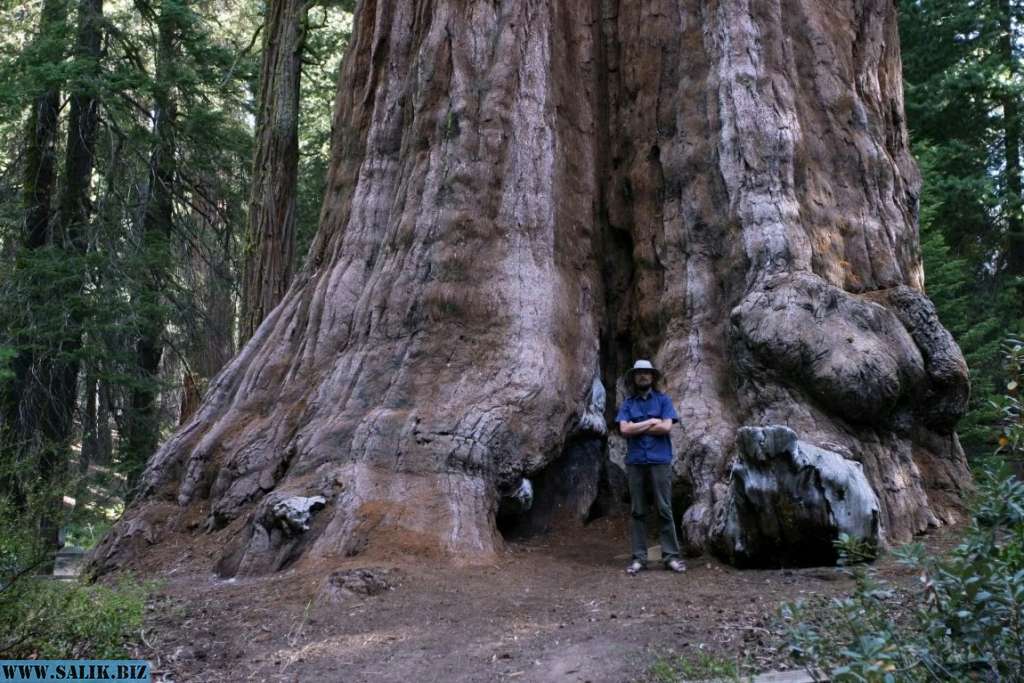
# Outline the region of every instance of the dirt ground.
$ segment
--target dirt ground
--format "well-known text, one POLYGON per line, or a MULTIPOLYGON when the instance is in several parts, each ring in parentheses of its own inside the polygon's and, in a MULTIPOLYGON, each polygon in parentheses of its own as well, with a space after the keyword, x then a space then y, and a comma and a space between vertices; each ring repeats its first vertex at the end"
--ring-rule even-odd
MULTIPOLYGON (((781 603, 816 594, 835 594, 850 590, 851 580, 835 568, 739 571, 706 557, 688 560, 689 572, 679 575, 663 570, 658 563, 634 578, 624 573, 629 547, 624 520, 603 518, 579 529, 510 544, 493 566, 460 568, 420 562, 377 561, 361 556, 331 568, 286 570, 270 577, 217 579, 201 542, 174 549, 175 558, 150 575, 163 581, 149 603, 142 639, 135 654, 155 665, 155 681, 538 681, 644 682, 658 657, 709 654, 748 662, 760 670, 791 668, 774 620, 781 603), (386 577, 392 587, 370 595, 324 592, 325 579, 333 571, 366 568, 386 577)), ((884 577, 910 579, 907 571, 885 557, 877 563, 884 577)), ((926 538, 932 549, 950 545, 955 529, 926 538)))

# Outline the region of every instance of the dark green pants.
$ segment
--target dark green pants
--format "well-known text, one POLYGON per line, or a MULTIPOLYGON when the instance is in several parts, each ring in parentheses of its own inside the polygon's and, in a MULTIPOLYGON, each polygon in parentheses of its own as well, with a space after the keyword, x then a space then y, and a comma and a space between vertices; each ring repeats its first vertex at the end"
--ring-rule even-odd
POLYGON ((672 477, 671 464, 626 465, 631 504, 632 530, 632 558, 647 564, 647 533, 645 521, 647 505, 645 490, 645 481, 650 480, 659 517, 662 561, 666 563, 673 558, 679 558, 680 553, 671 504, 671 483, 672 477))

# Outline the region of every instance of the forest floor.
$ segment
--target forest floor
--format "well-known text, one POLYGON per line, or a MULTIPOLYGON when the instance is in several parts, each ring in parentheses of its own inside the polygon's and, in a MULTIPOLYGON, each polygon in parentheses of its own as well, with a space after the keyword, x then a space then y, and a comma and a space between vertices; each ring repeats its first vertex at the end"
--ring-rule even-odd
MULTIPOLYGON (((745 672, 795 668, 788 658, 777 616, 782 603, 812 596, 848 593, 854 582, 838 568, 738 570, 706 557, 690 559, 687 573, 673 574, 652 561, 649 570, 631 578, 623 570, 629 559, 625 520, 601 518, 585 527, 510 544, 492 566, 456 567, 414 561, 374 561, 361 555, 326 569, 290 569, 268 577, 217 579, 202 541, 170 550, 149 575, 162 581, 147 606, 143 638, 133 654, 154 664, 155 681, 346 681, 574 681, 611 682, 655 680, 668 662, 694 662, 693 672, 709 662, 736 662, 745 672), (366 569, 392 586, 375 594, 324 590, 325 578, 334 571, 366 569)), ((882 577, 909 584, 915 577, 888 555, 875 563, 882 577)), ((957 529, 930 534, 924 541, 932 552, 942 552, 955 543, 957 529)))

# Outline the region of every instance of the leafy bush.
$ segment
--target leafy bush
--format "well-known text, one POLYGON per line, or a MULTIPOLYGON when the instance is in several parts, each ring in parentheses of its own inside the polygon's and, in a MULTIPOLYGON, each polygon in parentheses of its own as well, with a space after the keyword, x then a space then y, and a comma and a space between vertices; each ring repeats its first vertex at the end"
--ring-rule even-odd
POLYGON ((19 514, 13 506, 0 499, 0 658, 123 658, 128 655, 127 644, 141 626, 145 597, 151 586, 139 584, 127 577, 118 586, 88 585, 77 580, 63 581, 35 573, 45 565, 48 553, 39 541, 33 525, 25 522, 28 513, 19 514))
POLYGON ((147 587, 127 579, 117 586, 89 585, 75 581, 66 582, 33 576, 20 581, 0 596, 0 658, 23 658, 30 657, 67 659, 88 658, 115 659, 128 657, 127 645, 141 626, 147 587))
POLYGON ((970 524, 963 539, 947 558, 928 557, 920 544, 907 545, 895 553, 900 562, 920 572, 920 588, 909 591, 877 578, 874 568, 861 566, 846 570, 855 577, 855 589, 850 597, 812 600, 784 606, 783 613, 793 654, 808 671, 831 671, 833 681, 938 681, 961 680, 1010 681, 1024 680, 1024 483, 1002 471, 989 471, 981 478, 970 524))
POLYGON ((697 680, 736 681, 746 680, 741 677, 741 668, 737 662, 722 658, 706 652, 697 652, 690 656, 679 655, 674 657, 664 657, 657 659, 648 671, 649 678, 658 683, 674 683, 682 681, 697 680))
POLYGON ((1005 389, 1005 395, 989 403, 999 412, 1000 426, 997 454, 1007 457, 1021 457, 1024 453, 1024 413, 1020 396, 1021 385, 1024 384, 1024 341, 1011 337, 1004 344, 1004 355, 1007 378, 1005 389))
POLYGON ((65 543, 86 550, 93 548, 113 526, 113 522, 98 513, 90 516, 82 515, 71 518, 65 528, 65 543))

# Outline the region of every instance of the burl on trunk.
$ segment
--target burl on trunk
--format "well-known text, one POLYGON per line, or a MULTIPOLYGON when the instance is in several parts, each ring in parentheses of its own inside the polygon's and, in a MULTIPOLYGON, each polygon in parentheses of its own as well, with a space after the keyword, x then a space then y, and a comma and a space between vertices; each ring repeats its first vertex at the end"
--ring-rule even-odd
POLYGON ((362 0, 339 80, 329 174, 319 230, 303 270, 239 355, 216 377, 200 409, 153 455, 142 492, 94 556, 98 569, 113 568, 166 533, 184 532, 186 512, 224 539, 221 574, 268 572, 299 560, 348 556, 376 548, 484 561, 503 545, 496 519, 501 498, 534 480, 534 509, 551 516, 555 496, 568 500, 577 519, 616 481, 621 440, 604 427, 624 395, 619 378, 635 357, 649 357, 660 367, 682 419, 673 436, 683 537, 690 552, 711 548, 730 558, 737 434, 741 426, 787 426, 787 449, 833 463, 856 461, 877 497, 877 528, 891 542, 954 519, 970 476, 953 427, 967 405, 967 365, 925 294, 917 230, 919 176, 907 146, 896 15, 892 0, 826 4, 813 0, 511 1, 499 3, 413 0, 362 0))

